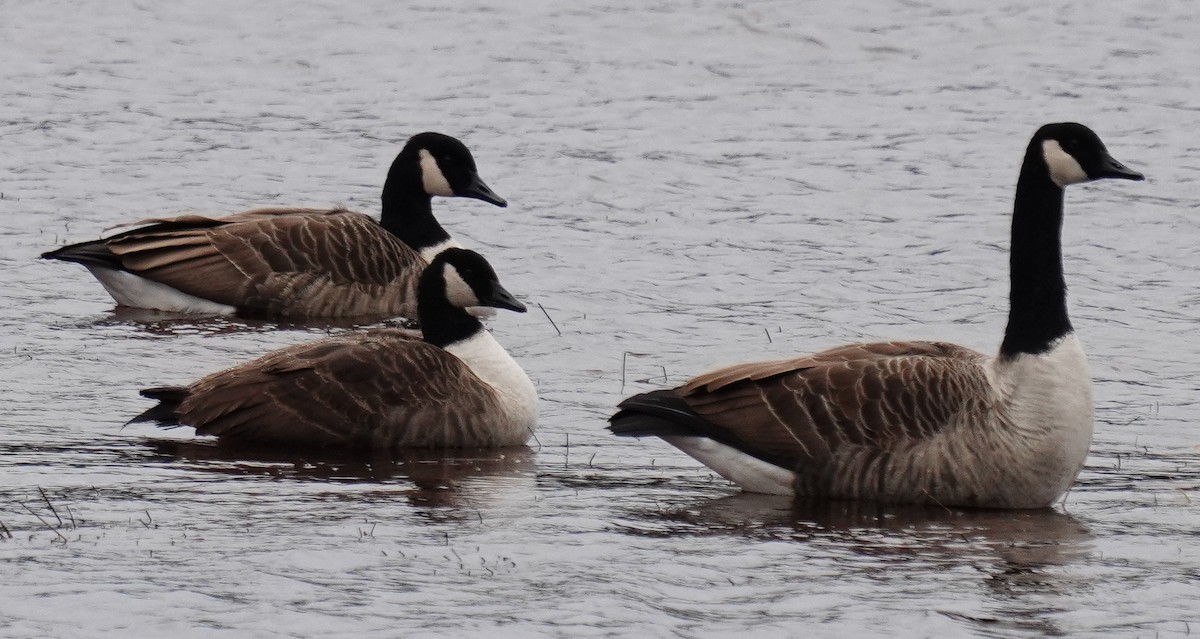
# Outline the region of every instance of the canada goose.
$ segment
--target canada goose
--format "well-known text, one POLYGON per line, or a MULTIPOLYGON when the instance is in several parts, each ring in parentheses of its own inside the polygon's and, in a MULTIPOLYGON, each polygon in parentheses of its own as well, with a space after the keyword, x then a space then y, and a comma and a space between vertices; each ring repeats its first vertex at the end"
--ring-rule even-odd
POLYGON ((451 247, 438 255, 422 274, 418 289, 418 316, 424 330, 422 339, 397 328, 352 333, 276 350, 258 359, 209 375, 185 387, 146 388, 141 394, 161 402, 129 422, 156 422, 164 427, 193 426, 198 434, 218 436, 220 442, 288 448, 331 448, 385 450, 401 448, 500 447, 523 445, 533 433, 537 414, 536 390, 527 375, 466 307, 486 306, 524 312, 526 308, 501 286, 491 266, 474 251, 451 247))
POLYGON ((1046 508, 1068 489, 1085 461, 1093 429, 1092 387, 1085 356, 1068 318, 1060 239, 1065 186, 1105 178, 1144 179, 1112 158, 1095 132, 1077 123, 1043 125, 1028 146, 1017 183, 1012 228, 1009 320, 999 354, 994 359, 963 347, 941 342, 892 342, 850 345, 795 359, 737 365, 706 373, 675 389, 653 391, 623 400, 609 427, 617 436, 659 436, 747 491, 813 497, 1001 508, 1046 508))
POLYGON ((218 218, 196 215, 144 220, 135 228, 104 239, 65 246, 43 254, 42 258, 81 263, 89 270, 120 305, 183 313, 236 314, 247 316, 328 317, 415 315, 415 288, 422 269, 441 249, 457 245, 432 215, 431 196, 476 198, 503 208, 508 205, 479 178, 473 156, 460 140, 430 131, 412 136, 393 162, 383 188, 381 221, 345 209, 260 208, 218 218))

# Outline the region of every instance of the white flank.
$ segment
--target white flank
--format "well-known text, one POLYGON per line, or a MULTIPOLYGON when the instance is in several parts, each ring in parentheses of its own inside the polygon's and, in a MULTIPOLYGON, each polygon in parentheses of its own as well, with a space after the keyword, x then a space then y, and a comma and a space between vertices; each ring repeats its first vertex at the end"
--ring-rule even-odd
POLYGON ((445 350, 466 363, 480 380, 490 386, 496 392, 502 407, 502 413, 492 424, 498 433, 508 433, 502 439, 526 441, 532 433, 537 421, 537 394, 533 383, 522 369, 488 331, 480 330, 472 336, 446 346, 445 350))
POLYGON ((88 265, 89 270, 116 301, 121 305, 132 307, 180 313, 213 314, 229 315, 236 313, 236 308, 187 294, 164 284, 138 276, 128 272, 88 265))
POLYGON ((1045 140, 1042 145, 1044 159, 1049 169, 1051 180, 1062 189, 1071 184, 1086 182, 1090 179, 1076 159, 1064 150, 1056 140, 1045 140))
POLYGON ((423 186, 427 194, 446 197, 454 196, 454 192, 431 153, 424 149, 420 149, 419 154, 422 174, 423 186))
POLYGON ((781 495, 795 495, 794 472, 766 462, 732 447, 705 437, 687 436, 662 436, 663 439, 748 492, 781 495))

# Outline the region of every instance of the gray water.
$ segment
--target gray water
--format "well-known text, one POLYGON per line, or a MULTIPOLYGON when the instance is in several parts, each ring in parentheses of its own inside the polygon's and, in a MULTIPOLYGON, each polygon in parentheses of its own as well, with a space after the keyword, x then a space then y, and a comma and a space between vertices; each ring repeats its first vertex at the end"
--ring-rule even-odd
POLYGON ((1200 436, 1197 254, 1200 21, 1191 2, 996 2, 949 10, 928 2, 785 2, 257 3, 191 0, 172 3, 8 2, 0 13, 0 298, 0 544, 0 635, 17 637, 826 636, 1185 636, 1200 629, 1200 436), (138 388, 180 382, 341 327, 160 318, 120 312, 82 268, 35 260, 40 252, 124 221, 183 212, 225 213, 263 204, 343 205, 375 212, 386 167, 409 134, 438 129, 468 142, 488 183, 513 204, 500 210, 475 201, 437 201, 437 214, 458 238, 487 254, 507 287, 532 303, 529 315, 501 314, 493 330, 536 381, 542 401, 539 432, 528 450, 373 461, 229 455, 180 432, 120 425, 148 405, 138 388), (1017 167, 1029 136, 1042 122, 1076 119, 1099 131, 1115 157, 1148 175, 1147 183, 1102 182, 1069 191, 1064 247, 1073 318, 1096 376, 1097 422, 1092 456, 1064 504, 1046 512, 984 513, 835 504, 807 505, 741 493, 665 443, 611 438, 604 421, 620 398, 738 360, 782 357, 858 340, 934 337, 993 352, 1006 320, 1008 222, 1017 167))

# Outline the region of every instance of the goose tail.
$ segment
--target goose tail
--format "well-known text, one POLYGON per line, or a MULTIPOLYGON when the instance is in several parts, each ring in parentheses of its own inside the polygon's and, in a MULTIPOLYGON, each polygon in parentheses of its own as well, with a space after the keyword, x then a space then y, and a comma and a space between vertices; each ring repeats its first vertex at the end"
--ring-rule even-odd
POLYGON ((627 398, 618 405, 618 412, 610 418, 608 428, 614 435, 627 437, 664 436, 703 436, 709 428, 703 418, 694 412, 674 390, 657 390, 627 398))
POLYGON ((187 387, 177 386, 146 388, 139 393, 144 397, 157 400, 158 404, 143 412, 126 422, 126 426, 133 423, 152 422, 164 428, 172 428, 180 426, 178 411, 180 405, 189 395, 190 391, 187 387))
POLYGON ((748 492, 784 495, 795 495, 796 474, 785 466, 765 458, 737 444, 736 440, 692 410, 675 390, 659 390, 630 397, 618 405, 619 411, 610 418, 609 430, 619 436, 658 436, 748 492))
POLYGON ((100 267, 118 270, 123 270, 123 265, 118 256, 113 254, 104 240, 95 240, 64 246, 41 254, 41 259, 50 259, 76 263, 91 267, 100 267))

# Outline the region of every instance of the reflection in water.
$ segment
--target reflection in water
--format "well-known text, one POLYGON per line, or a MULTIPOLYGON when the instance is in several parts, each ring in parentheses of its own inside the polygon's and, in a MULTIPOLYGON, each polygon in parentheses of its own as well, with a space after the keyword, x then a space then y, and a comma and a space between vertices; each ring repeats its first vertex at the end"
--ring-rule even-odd
POLYGON ((834 546, 874 560, 852 566, 904 570, 913 562, 929 574, 971 568, 981 573, 983 590, 983 614, 967 614, 942 608, 937 600, 929 602, 930 607, 986 635, 1014 630, 1033 631, 1042 636, 1060 636, 1067 633, 1054 620, 1069 609, 1050 605, 1056 598, 1071 599, 1092 587, 1091 579, 1061 568, 1086 559, 1091 553, 1092 536, 1084 525, 1071 516, 1052 509, 1015 511, 952 509, 934 506, 907 506, 848 501, 817 500, 795 501, 790 497, 740 493, 695 504, 645 513, 642 518, 667 523, 667 528, 630 531, 664 536, 728 534, 763 540, 787 540, 834 546))
MULTIPOLYGON (((222 446, 213 442, 195 441, 150 440, 146 444, 158 460, 184 469, 244 476, 261 476, 282 479, 384 484, 411 483, 411 487, 401 491, 413 506, 433 508, 478 508, 481 504, 507 494, 511 490, 495 487, 496 482, 508 483, 513 480, 532 481, 534 466, 533 453, 528 447, 495 449, 408 450, 364 456, 338 451, 305 452, 222 446)), ((371 493, 357 493, 356 498, 369 497, 371 493)), ((387 491, 388 496, 395 497, 396 491, 387 491)))
POLYGON ((380 327, 413 329, 416 336, 415 322, 401 318, 310 318, 291 320, 271 320, 223 316, 191 315, 120 306, 116 306, 107 314, 86 318, 70 326, 77 328, 85 328, 115 326, 128 326, 155 336, 207 335, 272 332, 277 330, 322 331, 349 330, 380 327))

